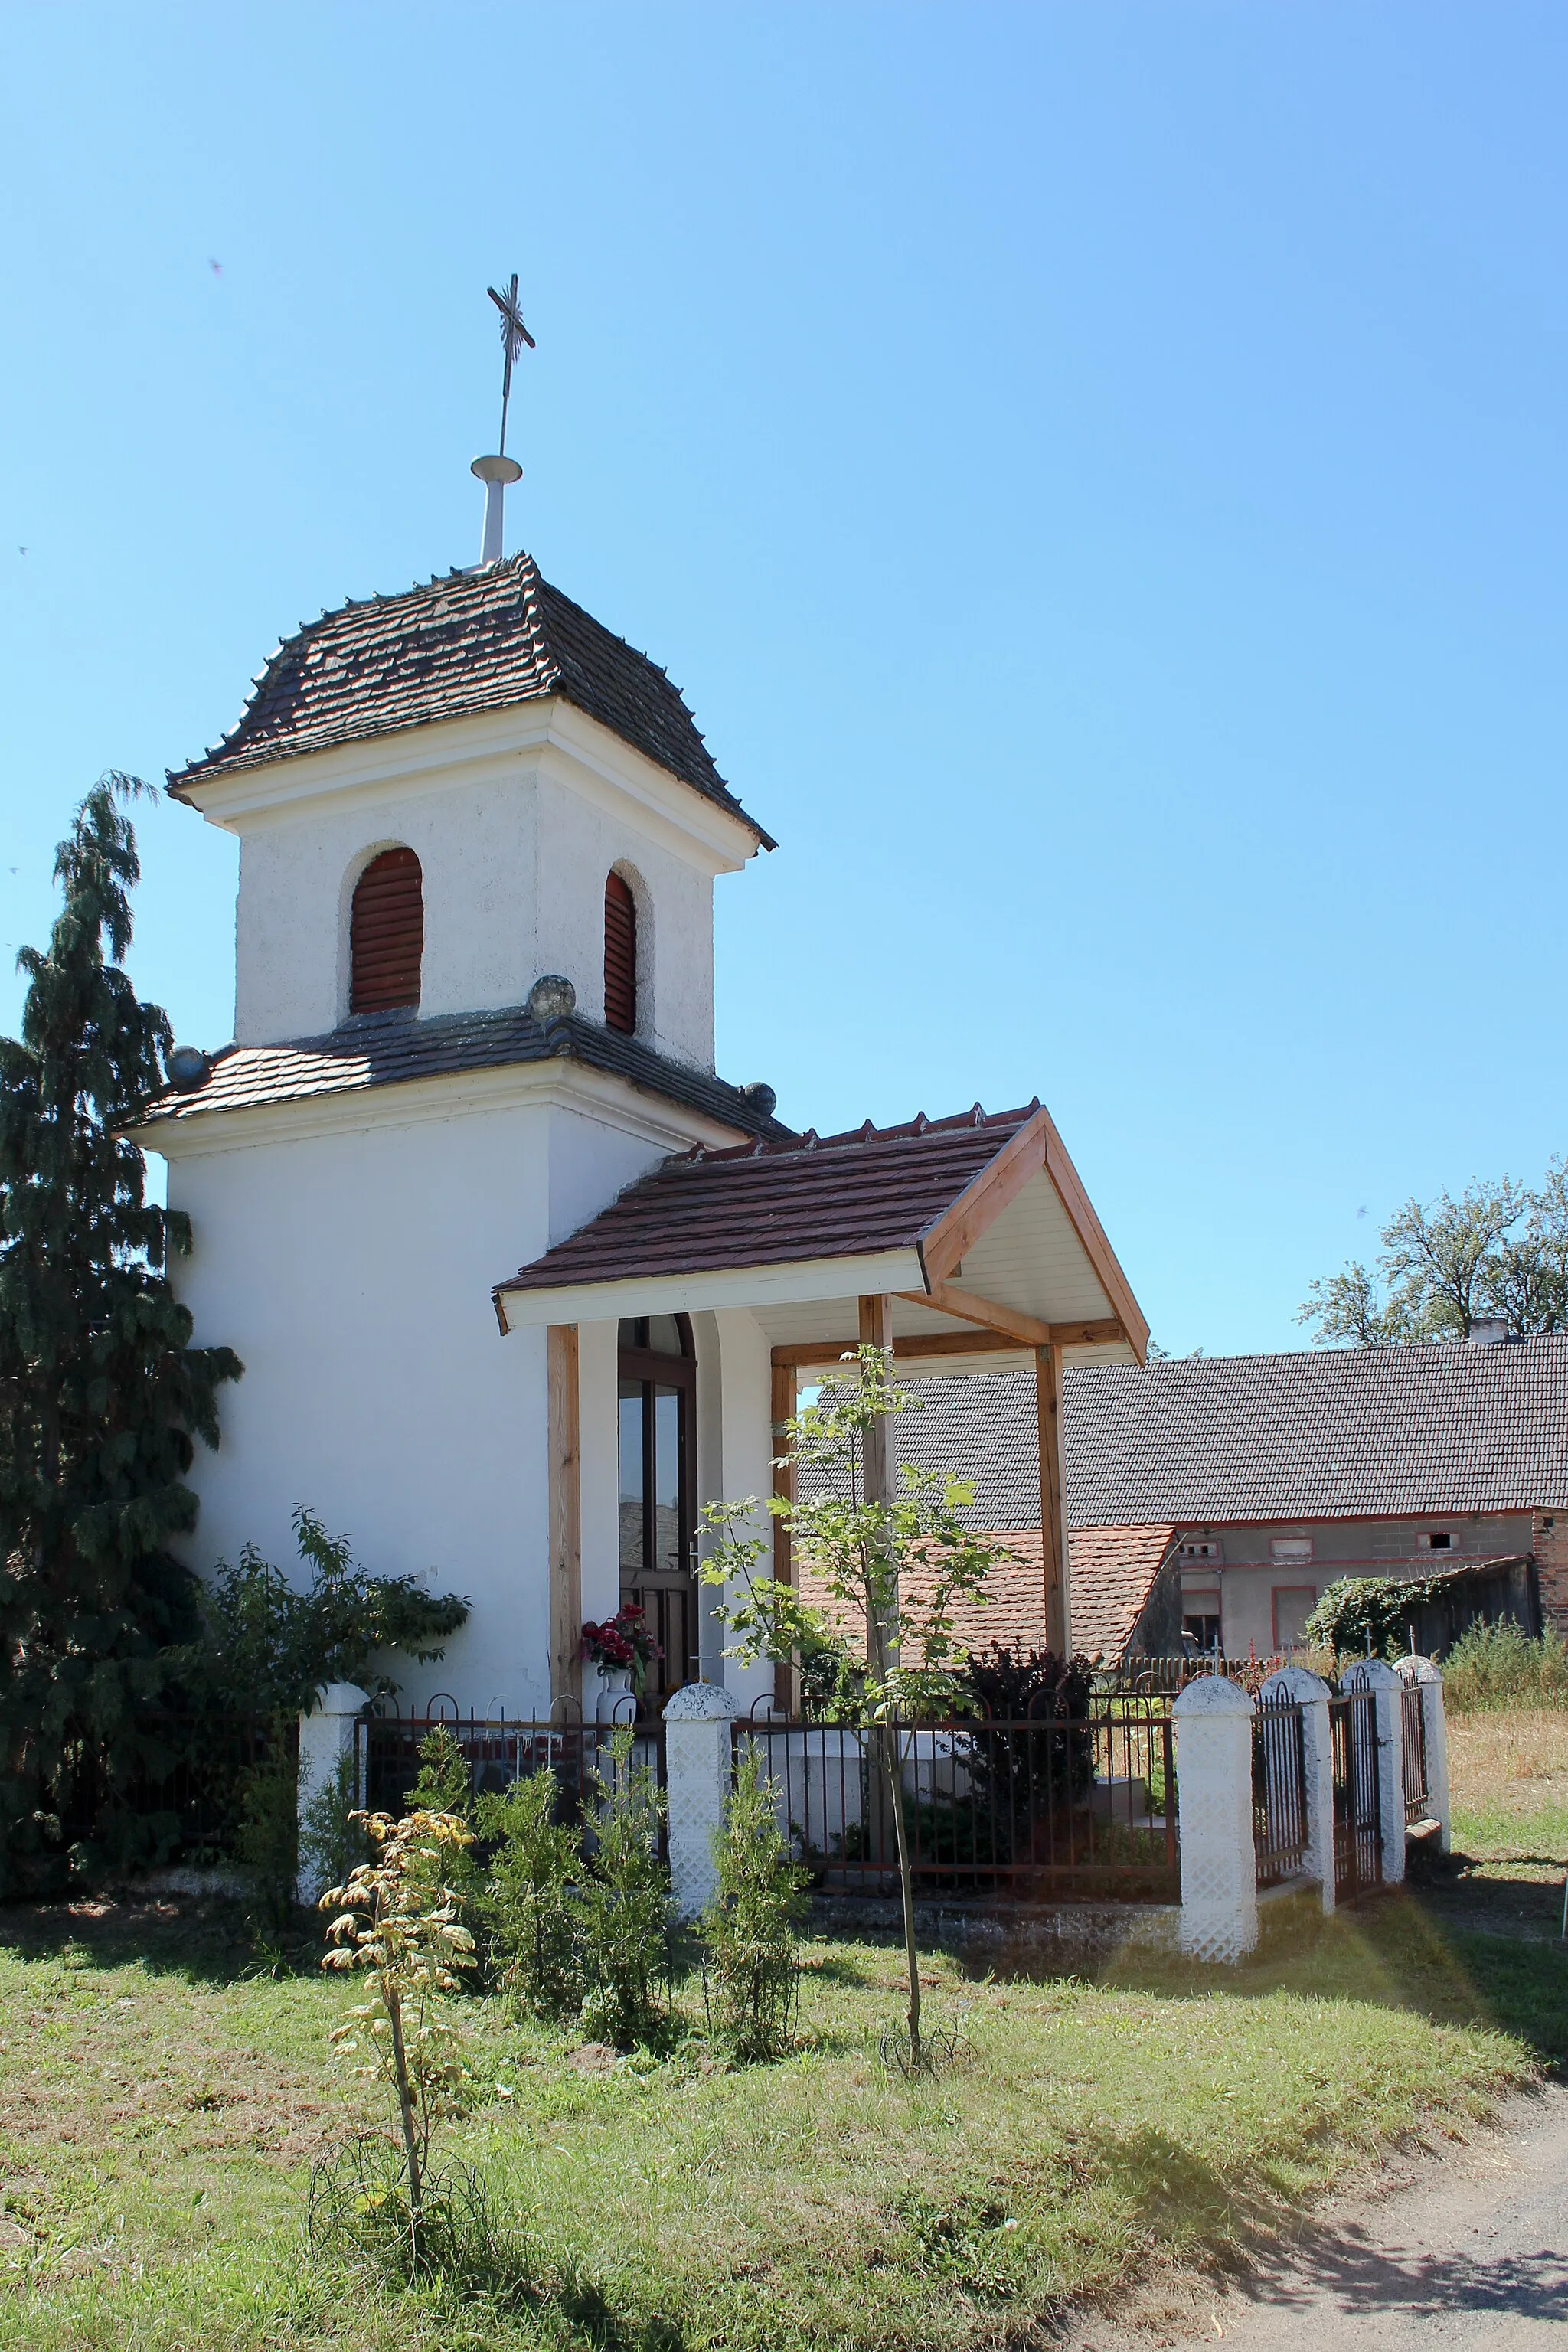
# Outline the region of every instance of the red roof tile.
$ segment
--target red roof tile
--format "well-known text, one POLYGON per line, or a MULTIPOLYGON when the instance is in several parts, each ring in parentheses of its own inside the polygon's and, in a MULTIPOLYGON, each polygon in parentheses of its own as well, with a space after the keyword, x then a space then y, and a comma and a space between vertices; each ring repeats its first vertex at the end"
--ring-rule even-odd
MULTIPOLYGON (((1082 1655, 1113 1664, 1121 1662, 1177 1533, 1170 1525, 1075 1528, 1068 1538, 1073 1648, 1082 1655)), ((951 1607, 957 1643, 965 1651, 987 1650, 999 1645, 1017 1653, 1046 1648, 1042 1532, 1037 1528, 995 1533, 993 1539, 1007 1547, 1014 1559, 987 1578, 984 1599, 960 1600, 951 1607)), ((905 1599, 917 1621, 929 1578, 917 1570, 904 1580, 905 1599)), ((803 1599, 832 1616, 822 1585, 803 1570, 800 1585, 803 1599)))

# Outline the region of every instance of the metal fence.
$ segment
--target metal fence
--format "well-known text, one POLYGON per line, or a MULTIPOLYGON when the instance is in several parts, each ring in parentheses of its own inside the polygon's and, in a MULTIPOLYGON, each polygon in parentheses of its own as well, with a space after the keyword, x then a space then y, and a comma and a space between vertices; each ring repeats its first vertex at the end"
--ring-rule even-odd
MULTIPOLYGON (((420 1771, 420 1746, 439 1725, 453 1735, 468 1766, 473 1794, 501 1792, 520 1780, 548 1769, 556 1776, 558 1821, 591 1825, 596 1803, 593 1775, 610 1779, 609 1744, 617 1726, 591 1720, 462 1717, 455 1710, 415 1716, 368 1715, 355 1725, 355 1783, 359 1802, 371 1811, 400 1815, 420 1771)), ((635 1723, 631 1761, 652 1769, 659 1789, 667 1787, 666 1735, 662 1720, 635 1723)), ((661 1828, 660 1858, 667 1858, 667 1832, 661 1828)))
POLYGON ((1300 1657, 1279 1654, 1263 1660, 1252 1655, 1243 1659, 1210 1653, 1180 1656, 1130 1656, 1117 1666, 1096 1675, 1098 1692, 1127 1691, 1137 1695, 1177 1696, 1191 1682, 1218 1673, 1255 1693, 1271 1675, 1290 1664, 1300 1663, 1300 1657))
POLYGON ((752 1753, 773 1787, 780 1823, 817 1888, 828 1894, 887 1892, 896 1884, 897 1834, 886 1741, 897 1743, 897 1788, 918 1891, 924 1896, 963 1895, 1016 1900, 1175 1901, 1179 1886, 1173 1725, 1168 1701, 1123 1695, 1081 1717, 961 1717, 868 1729, 773 1716, 734 1723, 735 1757, 752 1753))
POLYGON ((1425 1711, 1420 1686, 1405 1683, 1401 1693, 1403 1739, 1403 1787, 1406 1826, 1412 1825, 1426 1819, 1430 1804, 1425 1711))
POLYGON ((1331 1696, 1329 1706, 1332 1763, 1336 1902, 1351 1902, 1383 1882, 1381 1802, 1377 1760, 1377 1737, 1374 1696, 1371 1690, 1331 1696))
POLYGON ((1303 1710, 1300 1703, 1282 1698, 1258 1699, 1255 1703, 1252 1751, 1253 1835, 1258 1888, 1275 1886, 1307 1869, 1309 1848, 1303 1710))
POLYGON ((246 1775, 270 1761, 280 1740, 289 1771, 293 1771, 298 1735, 297 1722, 216 1713, 160 1713, 136 1718, 135 1765, 112 1780, 96 1766, 79 1772, 64 1825, 69 1837, 124 1837, 127 1825, 135 1824, 131 1842, 148 1854, 200 1864, 236 1858, 242 1819, 246 1775))

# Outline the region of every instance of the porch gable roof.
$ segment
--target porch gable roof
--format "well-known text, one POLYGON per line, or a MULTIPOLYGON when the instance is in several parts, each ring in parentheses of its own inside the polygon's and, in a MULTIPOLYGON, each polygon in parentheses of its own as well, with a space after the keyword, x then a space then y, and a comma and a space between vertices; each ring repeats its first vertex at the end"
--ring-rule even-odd
POLYGON ((1008 1334, 1016 1346, 1060 1339, 1047 1318, 1097 1318, 1096 1339, 1114 1339, 1143 1356, 1148 1328, 1052 1122, 1037 1100, 1018 1109, 988 1115, 980 1105, 958 1116, 819 1137, 815 1133, 718 1150, 695 1149, 665 1160, 575 1232, 494 1289, 501 1328, 599 1318, 670 1305, 740 1304, 753 1275, 756 1303, 892 1290, 940 1327, 946 1318, 1008 1334), (954 1282, 966 1261, 989 1268, 985 1297, 954 1282), (1033 1290, 1007 1279, 1017 1266, 1038 1276, 1033 1290))

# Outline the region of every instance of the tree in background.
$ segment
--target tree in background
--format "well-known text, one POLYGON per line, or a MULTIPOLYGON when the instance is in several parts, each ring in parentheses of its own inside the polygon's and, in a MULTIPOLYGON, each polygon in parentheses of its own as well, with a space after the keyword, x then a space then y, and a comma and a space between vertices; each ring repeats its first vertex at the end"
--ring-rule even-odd
POLYGON ((186 1483, 196 1439, 217 1445, 217 1391, 243 1369, 228 1348, 192 1348, 192 1317, 174 1297, 164 1271, 169 1253, 189 1251, 189 1222, 144 1201, 144 1158, 126 1131, 163 1086, 172 1031, 162 1009, 140 1002, 122 965, 133 933, 130 900, 140 869, 126 803, 147 787, 114 773, 88 793, 55 860, 63 902, 47 952, 24 948, 16 961, 28 981, 20 1040, 0 1039, 0 1840, 10 1857, 53 1843, 85 1790, 134 1772, 138 1712, 166 1691, 173 1649, 197 1631, 196 1582, 169 1549, 195 1525, 197 1500, 186 1483))
POLYGON ((1470 1185, 1457 1200, 1446 1191, 1428 1207, 1410 1199, 1383 1230, 1376 1275, 1355 1260, 1335 1276, 1313 1283, 1296 1319, 1313 1328, 1317 1342, 1377 1346, 1468 1338, 1476 1321, 1497 1317, 1515 1338, 1568 1328, 1568 1154, 1552 1160, 1542 1185, 1532 1190, 1508 1180, 1470 1185))

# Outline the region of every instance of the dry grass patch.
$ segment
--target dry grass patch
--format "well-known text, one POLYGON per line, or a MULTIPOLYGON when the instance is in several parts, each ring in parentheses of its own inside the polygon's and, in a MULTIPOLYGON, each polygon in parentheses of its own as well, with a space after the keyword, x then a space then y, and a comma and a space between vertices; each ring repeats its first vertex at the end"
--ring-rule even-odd
POLYGON ((1510 1708, 1449 1717, 1447 1734, 1456 1844, 1478 1859, 1518 1862, 1548 1871, 1568 1867, 1568 1710, 1510 1708))

